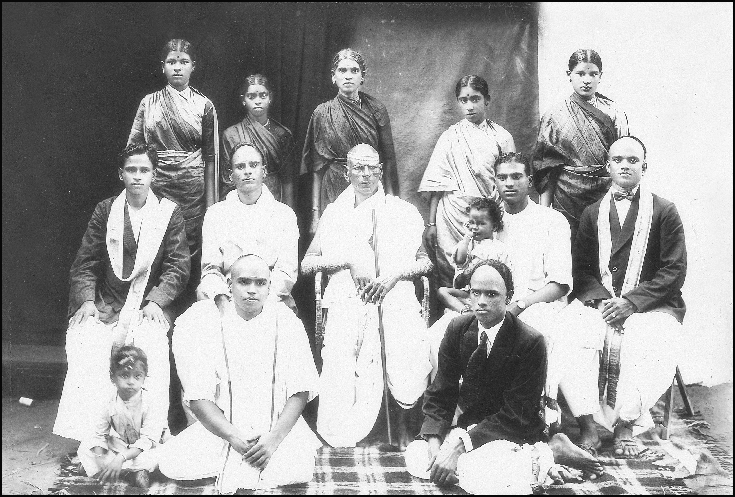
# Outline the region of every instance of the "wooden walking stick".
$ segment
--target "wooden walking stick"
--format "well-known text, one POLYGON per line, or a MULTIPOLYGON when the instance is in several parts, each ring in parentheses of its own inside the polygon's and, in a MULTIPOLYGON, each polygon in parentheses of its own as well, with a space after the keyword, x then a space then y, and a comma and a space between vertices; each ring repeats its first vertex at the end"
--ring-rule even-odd
MULTIPOLYGON (((382 304, 378 304, 378 330, 380 339, 381 351, 381 360, 383 376, 383 388, 384 386, 383 398, 385 409, 388 437, 388 445, 393 445, 390 415, 388 388, 388 381, 386 365, 386 359, 385 338, 383 324, 382 304)), ((374 256, 376 279, 380 276, 378 243, 377 236, 377 219, 375 209, 372 209, 372 216, 374 256)))

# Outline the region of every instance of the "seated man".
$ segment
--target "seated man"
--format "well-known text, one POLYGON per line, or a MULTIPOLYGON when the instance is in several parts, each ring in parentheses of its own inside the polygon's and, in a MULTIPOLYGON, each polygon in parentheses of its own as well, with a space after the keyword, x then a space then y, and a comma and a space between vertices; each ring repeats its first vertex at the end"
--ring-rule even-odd
POLYGON ((296 217, 291 208, 275 199, 263 182, 267 173, 260 152, 250 144, 243 143, 235 146, 232 153, 230 175, 236 189, 228 193, 224 201, 215 204, 206 211, 202 229, 202 279, 197 291, 198 299, 214 299, 218 302, 221 296, 228 296, 227 274, 231 265, 243 246, 254 243, 268 252, 277 255, 271 278, 271 293, 270 298, 283 301, 289 308, 295 309, 295 304, 290 292, 296 280, 298 268, 298 244, 299 234, 296 217))
MULTIPOLYGON (((513 263, 514 296, 507 311, 544 334, 547 346, 546 421, 548 425, 560 420, 556 401, 558 389, 568 390, 576 388, 576 364, 582 360, 586 364, 599 360, 595 343, 587 337, 572 333, 568 328, 557 326, 560 311, 566 307, 568 294, 572 285, 572 261, 569 223, 563 215, 556 210, 541 206, 530 199, 528 194, 532 181, 529 158, 522 153, 501 154, 495 165, 495 181, 505 209, 504 226, 497 238, 505 243, 513 263)), ((575 406, 576 411, 591 414, 597 411, 595 404, 591 406, 575 406)), ((580 446, 593 453, 599 447, 599 443, 590 446, 584 437, 580 446)))
POLYGON ((156 149, 143 145, 130 145, 121 153, 122 162, 118 174, 125 187, 123 192, 97 204, 70 272, 69 326, 66 341, 68 370, 53 433, 81 441, 92 433, 98 406, 102 407, 114 390, 109 380, 109 362, 112 348, 132 343, 146 352, 149 362, 147 385, 152 411, 159 419, 161 431, 165 426, 169 400, 169 349, 167 335, 172 318, 168 311, 171 304, 186 287, 190 270, 190 257, 182 214, 178 206, 168 199, 156 197, 149 188, 158 162, 156 149))
POLYGON ((470 493, 515 492, 531 492, 530 481, 541 485, 549 472, 557 481, 564 476, 553 463, 571 465, 595 475, 602 473, 600 462, 574 444, 563 434, 554 435, 548 444, 540 443, 543 438, 544 422, 540 407, 546 372, 546 350, 544 337, 505 309, 513 295, 513 282, 510 270, 505 264, 494 260, 478 260, 456 279, 461 283, 469 279, 473 314, 460 316, 451 321, 440 347, 438 374, 425 394, 423 407, 425 418, 420 435, 425 439, 413 442, 407 450, 406 463, 412 475, 427 478, 440 485, 457 483, 470 493))
MULTIPOLYGON (((577 388, 563 392, 571 405, 602 399, 600 424, 614 431, 615 454, 627 457, 638 455, 642 450, 633 437, 653 426, 649 410, 670 385, 677 363, 682 330, 681 324, 686 310, 681 291, 685 279, 687 263, 683 225, 674 203, 653 194, 641 180, 647 168, 645 147, 637 137, 626 136, 611 144, 607 166, 613 182, 611 189, 602 199, 586 208, 581 219, 573 257, 574 292, 578 300, 569 305, 565 311, 569 323, 598 339, 598 347, 603 353, 601 365, 592 362, 586 370, 573 371, 580 379, 577 388)), ((584 435, 590 443, 599 443, 592 415, 578 417, 584 435)))
POLYGON ((417 256, 421 249, 423 226, 422 218, 414 206, 394 196, 384 194, 380 179, 382 174, 378 153, 369 145, 360 144, 348 152, 346 174, 352 184, 326 208, 302 264, 303 274, 325 271, 333 274, 324 292, 323 305, 329 309, 325 332, 317 425, 320 435, 332 446, 354 446, 369 434, 375 423, 383 397, 383 382, 378 308, 382 306, 382 321, 385 337, 386 367, 390 391, 400 407, 398 444, 405 444, 409 439, 405 426, 405 411, 415 404, 425 390, 430 370, 429 347, 419 305, 411 279, 431 269, 431 263, 425 254, 417 256), (375 253, 378 257, 379 274, 376 278, 375 253), (372 236, 374 221, 377 226, 376 237, 372 236))
POLYGON ((306 334, 301 321, 282 303, 267 299, 272 271, 269 262, 244 248, 244 253, 232 263, 229 280, 232 301, 223 301, 220 310, 212 300, 199 301, 177 319, 173 341, 173 349, 184 391, 183 397, 199 420, 161 446, 159 454, 159 470, 169 478, 187 480, 218 476, 217 487, 220 493, 232 493, 239 488, 252 489, 306 482, 312 480, 316 449, 322 445, 301 416, 306 403, 316 396, 317 374, 306 334))

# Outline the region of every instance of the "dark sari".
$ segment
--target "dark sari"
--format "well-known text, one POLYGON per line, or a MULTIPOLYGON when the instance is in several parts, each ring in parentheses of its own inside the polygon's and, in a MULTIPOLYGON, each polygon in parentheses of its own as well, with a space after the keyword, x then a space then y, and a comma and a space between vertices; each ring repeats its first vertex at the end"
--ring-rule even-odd
POLYGON ((268 124, 264 126, 246 116, 244 120, 226 129, 222 139, 222 179, 223 195, 234 188, 228 174, 231 169, 231 161, 232 151, 238 143, 247 143, 252 145, 264 156, 264 163, 268 173, 264 182, 276 200, 282 201, 282 184, 292 182, 296 171, 295 146, 293 136, 290 130, 273 119, 269 119, 268 124))
MULTIPOLYGON (((345 176, 346 157, 349 150, 358 144, 367 143, 377 150, 386 175, 390 182, 395 175, 396 160, 389 115, 385 106, 380 101, 365 93, 359 92, 361 103, 354 102, 339 94, 333 99, 318 106, 314 111, 309 123, 303 150, 301 166, 301 174, 319 171, 325 167, 330 168, 324 173, 321 192, 321 212, 338 197, 349 184, 345 176)), ((398 192, 394 184, 394 193, 398 192)))
MULTIPOLYGON (((564 214, 571 226, 573 239, 584 209, 604 196, 611 184, 611 179, 605 167, 609 147, 619 136, 614 119, 574 93, 561 104, 551 110, 541 119, 539 133, 533 156, 533 169, 534 185, 539 193, 545 191, 550 181, 556 183, 552 203, 552 207, 564 214)), ((597 93, 597 98, 604 104, 611 107, 612 101, 597 93)), ((624 126, 627 130, 627 121, 624 126)))

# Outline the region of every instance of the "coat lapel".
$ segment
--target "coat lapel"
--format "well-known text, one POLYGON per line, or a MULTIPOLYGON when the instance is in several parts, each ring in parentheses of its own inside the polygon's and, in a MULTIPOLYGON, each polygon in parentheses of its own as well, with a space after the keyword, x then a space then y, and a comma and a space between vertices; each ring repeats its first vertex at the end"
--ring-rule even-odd
POLYGON ((515 319, 511 314, 506 312, 505 320, 496 337, 489 354, 487 361, 491 377, 496 377, 503 368, 508 358, 512 351, 516 341, 516 324, 515 319))
POLYGON ((473 318, 464 334, 463 333, 460 349, 461 362, 463 371, 465 370, 471 356, 473 352, 477 349, 478 343, 478 322, 476 318, 473 318))

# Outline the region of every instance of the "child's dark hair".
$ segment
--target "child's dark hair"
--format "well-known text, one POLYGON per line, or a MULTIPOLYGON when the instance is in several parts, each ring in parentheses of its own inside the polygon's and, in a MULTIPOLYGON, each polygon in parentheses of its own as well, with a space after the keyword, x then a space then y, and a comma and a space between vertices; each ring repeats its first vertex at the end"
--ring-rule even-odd
POLYGON ((148 361, 145 352, 140 348, 130 345, 126 345, 113 352, 110 359, 110 375, 112 376, 117 372, 121 370, 132 369, 136 363, 140 363, 145 374, 147 375, 148 371, 148 361))
POLYGON ((488 197, 481 197, 471 201, 470 208, 473 209, 483 211, 487 211, 489 217, 493 224, 493 231, 496 232, 502 231, 503 227, 503 211, 500 206, 499 203, 488 197))

